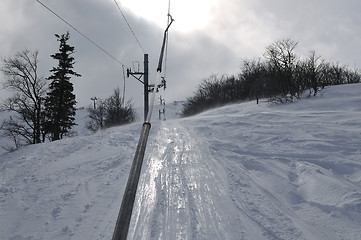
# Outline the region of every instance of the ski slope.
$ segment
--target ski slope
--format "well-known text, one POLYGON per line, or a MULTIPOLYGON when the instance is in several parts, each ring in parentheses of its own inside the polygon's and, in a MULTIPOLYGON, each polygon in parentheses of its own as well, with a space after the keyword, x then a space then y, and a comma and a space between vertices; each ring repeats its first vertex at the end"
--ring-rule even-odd
MULTIPOLYGON (((167 121, 158 121, 156 116, 153 121, 129 232, 128 239, 315 239, 361 239, 361 84, 327 87, 318 97, 305 98, 290 104, 271 104, 264 102, 258 105, 253 102, 236 104, 209 111, 190 118, 179 119, 174 116, 179 106, 167 105, 167 121)), ((0 153, 0 239, 11 240, 56 239, 111 239, 125 186, 141 129, 141 121, 133 124, 109 129, 91 135, 79 129, 79 136, 55 142, 24 147, 14 153, 0 153)))

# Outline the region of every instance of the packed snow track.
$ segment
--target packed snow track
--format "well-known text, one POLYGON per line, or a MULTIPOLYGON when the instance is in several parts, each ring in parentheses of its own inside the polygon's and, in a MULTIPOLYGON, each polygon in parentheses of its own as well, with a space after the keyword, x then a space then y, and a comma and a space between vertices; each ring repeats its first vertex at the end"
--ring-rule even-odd
POLYGON ((131 229, 134 229, 128 234, 135 239, 229 239, 229 233, 228 229, 231 212, 220 214, 218 209, 230 210, 223 207, 230 204, 227 193, 223 191, 224 180, 221 175, 217 174, 219 167, 214 159, 200 150, 199 142, 192 138, 186 129, 180 125, 178 121, 169 121, 161 127, 153 143, 150 144, 151 151, 149 160, 145 166, 139 188, 131 229))

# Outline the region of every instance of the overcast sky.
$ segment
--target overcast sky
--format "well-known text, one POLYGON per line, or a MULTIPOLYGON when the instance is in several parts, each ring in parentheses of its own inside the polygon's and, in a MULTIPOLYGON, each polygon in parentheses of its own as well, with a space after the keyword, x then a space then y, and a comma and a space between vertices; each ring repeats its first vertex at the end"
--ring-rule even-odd
MULTIPOLYGON (((307 56, 309 50, 314 50, 326 60, 334 61, 354 67, 361 67, 361 0, 305 0, 301 1, 283 0, 171 0, 170 12, 175 20, 169 31, 169 42, 166 77, 168 89, 159 93, 169 102, 176 100, 183 100, 192 95, 201 80, 213 74, 236 74, 240 72, 241 59, 247 58, 262 57, 266 47, 279 39, 290 38, 300 43, 296 50, 300 56, 307 56)), ((43 7, 35 0, 0 0, 0 54, 1 58, 14 56, 16 52, 26 49, 39 51, 40 68, 38 73, 46 78, 50 75, 49 70, 58 63, 49 56, 58 51, 58 43, 54 37, 55 33, 61 34, 69 30, 71 35, 69 44, 75 47, 74 57, 76 62, 74 68, 82 77, 72 78, 79 107, 91 105, 90 97, 106 98, 111 95, 114 88, 118 87, 123 88, 123 67, 43 7)), ((132 34, 113 0, 40 0, 46 5, 125 65, 131 67, 140 65, 139 71, 143 71, 143 57, 144 53, 132 34)), ((167 22, 168 0, 117 0, 150 61, 150 81, 154 81, 164 31, 167 22)), ((132 99, 134 106, 143 106, 143 85, 131 77, 126 79, 126 99, 132 99)), ((0 97, 4 98, 7 93, 1 89, 0 97)), ((4 77, 0 75, 0 81, 4 82, 4 77)))

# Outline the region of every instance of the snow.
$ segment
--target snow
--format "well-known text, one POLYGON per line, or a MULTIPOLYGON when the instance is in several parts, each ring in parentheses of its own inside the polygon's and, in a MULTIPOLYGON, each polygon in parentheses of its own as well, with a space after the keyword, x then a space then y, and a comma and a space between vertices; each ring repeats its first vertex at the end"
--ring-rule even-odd
MULTIPOLYGON (((361 84, 328 87, 319 96, 302 99, 289 104, 271 104, 264 101, 257 105, 253 102, 236 104, 213 110, 189 118, 179 119, 177 115, 180 105, 169 104, 166 109, 167 121, 158 121, 158 108, 155 112, 128 236, 129 239, 323 239, 360 239, 361 233, 361 94, 361 84)), ((58 141, 23 147, 12 153, 0 152, 0 238, 5 240, 62 239, 111 239, 127 179, 142 125, 141 121, 91 134, 83 128, 86 112, 78 112, 78 136, 58 141)))

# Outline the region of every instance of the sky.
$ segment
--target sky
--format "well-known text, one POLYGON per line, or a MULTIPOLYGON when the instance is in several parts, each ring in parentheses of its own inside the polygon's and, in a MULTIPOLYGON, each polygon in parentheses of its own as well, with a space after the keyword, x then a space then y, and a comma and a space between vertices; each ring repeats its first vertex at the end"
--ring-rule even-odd
MULTIPOLYGON (((168 102, 185 99, 192 96, 201 80, 213 74, 235 75, 239 73, 242 59, 248 59, 262 57, 267 46, 278 40, 289 38, 299 42, 296 51, 300 57, 306 57, 312 49, 325 60, 360 68, 361 64, 361 16, 359 12, 361 5, 360 0, 308 0, 300 1, 278 0, 269 1, 253 0, 129 0, 117 1, 131 28, 135 34, 135 38, 121 14, 114 0, 40 0, 47 6, 119 61, 114 60, 54 15, 35 0, 2 0, 0 6, 0 58, 12 57, 18 52, 26 49, 39 51, 39 74, 45 78, 50 76, 49 70, 58 63, 49 56, 58 51, 58 43, 54 35, 70 32, 69 44, 75 47, 74 57, 75 61, 74 68, 82 77, 72 79, 78 107, 88 107, 92 102, 90 98, 95 97, 104 99, 110 96, 117 86, 123 91, 124 81, 126 88, 125 98, 132 101, 134 106, 143 106, 143 85, 132 77, 123 79, 123 65, 135 71, 143 71, 143 57, 146 52, 149 56, 150 81, 154 82, 164 31, 167 25, 168 6, 170 1, 170 13, 175 20, 169 30, 169 41, 166 62, 162 73, 167 81, 167 89, 158 93, 168 102)), ((9 92, 0 89, 0 100, 9 96, 9 92)), ((4 76, 0 74, 0 83, 4 82, 4 76)))

